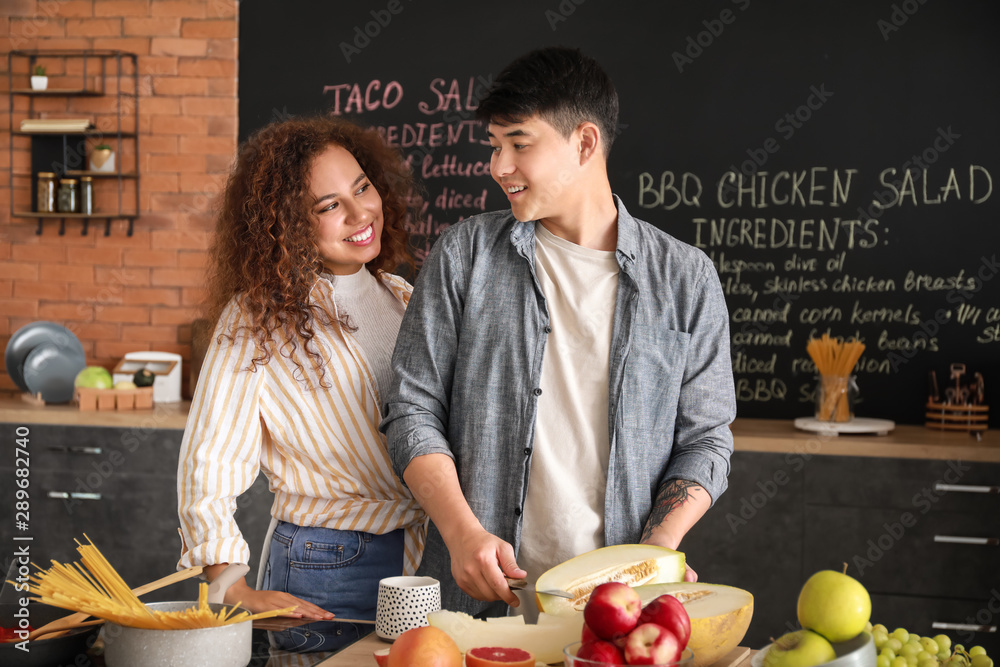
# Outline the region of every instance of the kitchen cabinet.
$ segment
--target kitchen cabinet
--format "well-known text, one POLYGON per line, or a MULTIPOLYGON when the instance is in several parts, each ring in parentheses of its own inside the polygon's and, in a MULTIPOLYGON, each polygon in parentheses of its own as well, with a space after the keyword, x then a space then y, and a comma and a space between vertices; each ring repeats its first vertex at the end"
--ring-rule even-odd
POLYGON ((799 457, 776 453, 736 452, 732 455, 728 489, 687 535, 680 546, 689 564, 698 574, 701 581, 734 586, 747 590, 754 596, 754 613, 750 628, 741 645, 759 649, 793 625, 797 626, 795 603, 803 581, 804 513, 802 468, 810 463, 799 457))
POLYGON ((954 460, 923 461, 851 457, 821 457, 806 471, 804 491, 806 514, 804 561, 806 573, 847 562, 849 573, 859 579, 873 596, 873 618, 891 628, 904 627, 923 636, 944 632, 967 647, 983 645, 992 656, 1000 653, 1000 530, 1000 464, 954 460))
MULTIPOLYGON (((0 541, 7 545, 28 545, 32 561, 47 568, 52 560, 67 563, 79 560, 75 540, 84 541, 84 533, 93 541, 130 586, 143 584, 175 571, 180 552, 177 512, 176 471, 183 430, 151 428, 147 426, 113 427, 29 424, 18 429, 17 424, 3 423, 5 443, 27 431, 29 458, 29 517, 27 530, 17 530, 13 510, 0 524, 0 541), (26 542, 14 542, 14 536, 32 538, 26 542)), ((269 522, 272 497, 263 474, 238 500, 237 520, 252 549, 249 582, 254 583, 260 547, 269 522)), ((197 580, 190 580, 144 596, 148 600, 197 599, 197 580)), ((8 456, 0 465, 0 479, 14 480, 15 456, 8 456)), ((4 483, 2 493, 4 507, 15 508, 16 485, 4 483)))
POLYGON ((703 581, 739 586, 755 595, 755 614, 744 645, 759 648, 796 625, 796 600, 801 585, 814 571, 844 567, 867 587, 873 599, 873 622, 932 636, 942 632, 968 647, 982 644, 992 656, 1000 653, 1000 641, 995 629, 1000 617, 1000 464, 980 461, 825 455, 811 455, 802 450, 785 454, 739 451, 734 452, 728 490, 688 535, 681 547, 703 581))
POLYGON ((8 55, 8 81, 9 101, 11 218, 37 220, 37 233, 41 234, 45 220, 60 220, 60 234, 64 234, 66 219, 82 221, 82 234, 87 234, 90 219, 105 219, 104 233, 109 236, 112 219, 128 220, 128 235, 132 234, 139 207, 139 145, 138 122, 139 85, 136 54, 113 50, 13 50, 8 55), (40 211, 36 205, 39 172, 53 172, 58 179, 78 179, 89 177, 93 182, 93 210, 89 212, 40 211), (21 120, 66 117, 94 119, 93 126, 83 130, 21 129, 21 120), (40 63, 57 72, 48 76, 62 85, 39 90, 19 86, 40 63), (114 153, 115 168, 107 170, 90 170, 89 157, 96 146, 108 145, 114 153), (30 150, 30 172, 20 168, 14 152, 25 148, 24 141, 30 150))

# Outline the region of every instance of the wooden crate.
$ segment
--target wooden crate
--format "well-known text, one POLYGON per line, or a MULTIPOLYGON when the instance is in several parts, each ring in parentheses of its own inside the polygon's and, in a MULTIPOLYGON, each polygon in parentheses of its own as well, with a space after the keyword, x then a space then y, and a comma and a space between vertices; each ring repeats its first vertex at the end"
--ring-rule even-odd
POLYGON ((77 387, 75 391, 75 398, 80 410, 85 411, 136 410, 151 409, 153 405, 153 387, 145 387, 133 389, 98 389, 77 387))

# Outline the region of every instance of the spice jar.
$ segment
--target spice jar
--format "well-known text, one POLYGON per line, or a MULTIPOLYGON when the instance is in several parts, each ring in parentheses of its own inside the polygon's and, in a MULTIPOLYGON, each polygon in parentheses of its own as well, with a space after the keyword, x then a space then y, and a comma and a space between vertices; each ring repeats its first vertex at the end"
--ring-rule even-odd
POLYGON ((93 213, 93 200, 94 196, 93 185, 93 178, 89 176, 83 176, 80 180, 79 205, 79 211, 80 213, 89 215, 93 213))
POLYGON ((77 212, 78 188, 76 179, 61 179, 58 193, 58 212, 65 213, 72 213, 77 212))
POLYGON ((56 177, 54 172, 39 172, 37 175, 37 187, 36 212, 43 213, 48 213, 55 212, 56 208, 56 177))

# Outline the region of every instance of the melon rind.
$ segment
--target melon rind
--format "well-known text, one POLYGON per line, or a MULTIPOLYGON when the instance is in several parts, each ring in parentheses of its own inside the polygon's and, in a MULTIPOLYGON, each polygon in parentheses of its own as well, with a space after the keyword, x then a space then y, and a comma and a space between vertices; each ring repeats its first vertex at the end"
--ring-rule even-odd
POLYGON ((429 624, 442 630, 452 637, 462 654, 475 647, 490 646, 504 646, 520 648, 532 654, 537 661, 545 663, 561 663, 563 659, 562 648, 579 640, 583 624, 582 613, 560 618, 541 613, 537 624, 520 624, 479 620, 465 613, 443 610, 427 613, 429 624))
POLYGON ((548 570, 539 577, 535 586, 537 590, 564 590, 575 595, 573 600, 536 592, 536 602, 540 611, 555 615, 568 614, 582 611, 593 589, 604 582, 617 581, 634 587, 644 585, 683 581, 685 570, 685 557, 683 553, 655 545, 641 544, 625 544, 605 547, 590 551, 568 560, 548 570))
POLYGON ((661 595, 669 593, 683 602, 691 621, 691 635, 688 646, 694 653, 693 667, 701 667, 714 663, 738 646, 744 637, 750 624, 753 612, 753 596, 748 591, 730 586, 700 583, 673 583, 648 585, 635 587, 644 606, 661 595))

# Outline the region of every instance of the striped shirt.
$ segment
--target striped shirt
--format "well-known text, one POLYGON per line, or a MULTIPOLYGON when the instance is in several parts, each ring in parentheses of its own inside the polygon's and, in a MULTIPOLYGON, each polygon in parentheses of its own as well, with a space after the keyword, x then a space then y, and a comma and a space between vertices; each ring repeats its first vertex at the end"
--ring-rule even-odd
MULTIPOLYGON (((426 529, 426 516, 393 471, 382 434, 378 432, 382 403, 369 361, 352 333, 314 323, 317 333, 311 344, 324 358, 326 372, 321 379, 299 343, 290 361, 272 345, 272 359, 252 372, 247 370, 257 353, 256 342, 242 331, 232 341, 218 336, 250 322, 234 300, 222 313, 203 363, 182 442, 178 473, 179 512, 182 555, 177 568, 249 561, 250 551, 233 517, 237 497, 249 488, 262 468, 267 475, 275 496, 271 511, 274 518, 299 525, 383 534, 405 528, 404 574, 413 573, 421 559, 426 529)), ((311 291, 311 299, 330 313, 335 313, 333 285, 321 277, 311 291)), ((382 273, 382 284, 405 306, 412 288, 400 277, 382 273)))

